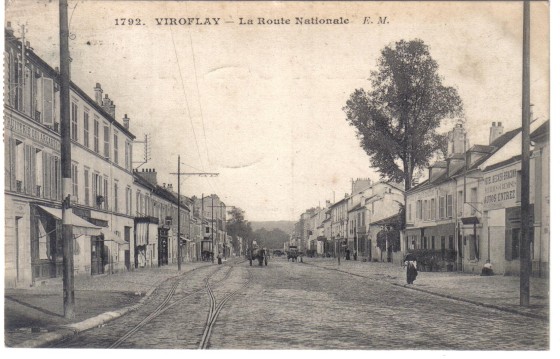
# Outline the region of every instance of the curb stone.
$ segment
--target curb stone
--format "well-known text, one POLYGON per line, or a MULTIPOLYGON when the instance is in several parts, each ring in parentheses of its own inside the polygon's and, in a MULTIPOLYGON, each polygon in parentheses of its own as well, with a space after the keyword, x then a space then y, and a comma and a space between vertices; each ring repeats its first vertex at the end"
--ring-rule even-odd
POLYGON ((14 345, 14 348, 35 348, 42 347, 55 342, 69 339, 82 332, 95 328, 120 317, 132 311, 139 309, 144 303, 154 292, 163 281, 176 277, 207 266, 201 266, 192 269, 180 274, 168 278, 156 284, 146 292, 146 293, 136 304, 113 311, 105 312, 77 323, 67 324, 52 332, 45 333, 40 335, 36 338, 27 340, 18 344, 14 345))
POLYGON ((428 294, 448 299, 469 303, 475 305, 497 310, 541 320, 549 322, 549 319, 547 316, 521 311, 511 308, 506 307, 463 298, 419 288, 397 283, 382 279, 369 277, 359 274, 353 273, 335 268, 331 268, 325 267, 319 265, 308 263, 304 263, 306 264, 321 268, 322 269, 336 271, 368 279, 382 281, 389 283, 389 284, 407 289, 414 290, 428 294))

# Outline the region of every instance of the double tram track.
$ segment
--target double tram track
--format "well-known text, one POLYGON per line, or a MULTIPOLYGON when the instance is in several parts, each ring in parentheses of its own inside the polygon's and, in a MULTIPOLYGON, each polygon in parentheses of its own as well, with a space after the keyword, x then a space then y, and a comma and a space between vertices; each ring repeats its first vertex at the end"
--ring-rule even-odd
MULTIPOLYGON (((184 295, 173 301, 172 300, 178 287, 183 279, 185 279, 184 274, 170 278, 176 281, 174 282, 161 303, 141 321, 111 344, 108 348, 111 349, 117 348, 124 342, 131 337, 147 324, 166 311, 171 308, 193 296, 207 290, 207 287, 199 289, 184 295)), ((223 278, 215 282, 217 284, 222 282, 228 279, 233 269, 233 265, 238 263, 234 263, 231 265, 226 265, 228 268, 223 278)), ((204 281, 207 286, 211 277, 220 272, 223 267, 218 267, 217 269, 205 277, 204 281)), ((209 268, 206 266, 197 268, 189 272, 191 273, 202 268, 209 268)))
POLYGON ((209 310, 203 334, 199 345, 199 349, 207 349, 208 347, 210 338, 212 333, 212 329, 221 311, 225 305, 229 300, 247 287, 252 279, 252 275, 250 271, 248 277, 239 288, 229 292, 216 304, 216 297, 209 282, 208 277, 205 281, 206 290, 210 300, 209 305, 209 310))

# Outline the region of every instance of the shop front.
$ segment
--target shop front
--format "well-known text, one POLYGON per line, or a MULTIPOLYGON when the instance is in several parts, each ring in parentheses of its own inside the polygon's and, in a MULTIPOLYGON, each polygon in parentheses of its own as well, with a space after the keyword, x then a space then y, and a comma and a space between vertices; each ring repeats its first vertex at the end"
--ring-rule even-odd
POLYGON ((135 230, 134 234, 135 238, 134 247, 134 264, 135 268, 147 268, 157 266, 158 262, 158 219, 154 217, 135 217, 134 222, 135 230))
MULTIPOLYGON (((31 260, 33 281, 44 278, 62 277, 63 267, 62 209, 40 205, 31 205, 31 260)), ((90 265, 89 260, 91 254, 90 243, 90 239, 100 235, 101 233, 101 228, 79 217, 75 213, 70 213, 70 219, 73 226, 74 252, 74 268, 76 274, 89 274, 90 265)))

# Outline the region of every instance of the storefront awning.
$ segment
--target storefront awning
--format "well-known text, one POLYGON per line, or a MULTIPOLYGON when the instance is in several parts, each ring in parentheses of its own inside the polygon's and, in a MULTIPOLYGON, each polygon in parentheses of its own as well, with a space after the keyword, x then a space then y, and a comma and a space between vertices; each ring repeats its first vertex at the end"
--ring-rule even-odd
MULTIPOLYGON (((101 228, 94 225, 71 212, 69 212, 70 218, 70 222, 73 226, 73 234, 75 237, 83 235, 93 236, 97 236, 101 234, 101 228)), ((53 208, 39 205, 38 207, 49 214, 53 217, 58 220, 62 220, 62 209, 53 208)))
POLYGON ((101 231, 102 236, 103 234, 104 240, 105 241, 112 241, 120 245, 124 245, 128 243, 124 240, 120 238, 115 234, 112 232, 107 228, 102 228, 101 231))
POLYGON ((479 222, 478 217, 474 216, 475 217, 467 217, 461 218, 462 223, 465 225, 478 224, 479 222))

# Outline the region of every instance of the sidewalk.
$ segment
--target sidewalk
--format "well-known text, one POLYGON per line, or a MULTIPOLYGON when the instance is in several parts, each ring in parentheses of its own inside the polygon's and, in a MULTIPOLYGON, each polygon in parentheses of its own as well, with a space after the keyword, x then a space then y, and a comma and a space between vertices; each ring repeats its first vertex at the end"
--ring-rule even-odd
MULTIPOLYGON (((137 270, 109 275, 83 276, 75 277, 75 319, 64 319, 62 287, 62 278, 47 279, 42 285, 28 288, 5 289, 4 304, 4 338, 6 347, 23 347, 27 348, 42 346, 49 342, 58 340, 76 333, 93 328, 118 317, 140 306, 156 287, 160 283, 166 279, 178 275, 177 266, 172 264, 164 267, 137 270)), ((207 262, 182 263, 181 274, 199 267, 209 265, 207 262)))
POLYGON ((492 276, 483 276, 458 272, 419 272, 418 276, 413 285, 406 285, 406 276, 404 268, 392 263, 349 261, 342 259, 339 266, 336 259, 310 258, 305 258, 304 262, 328 269, 341 271, 361 276, 384 281, 413 290, 419 291, 483 306, 549 321, 549 279, 537 278, 531 278, 530 285, 530 307, 523 307, 519 306, 519 277, 498 275, 492 276))

